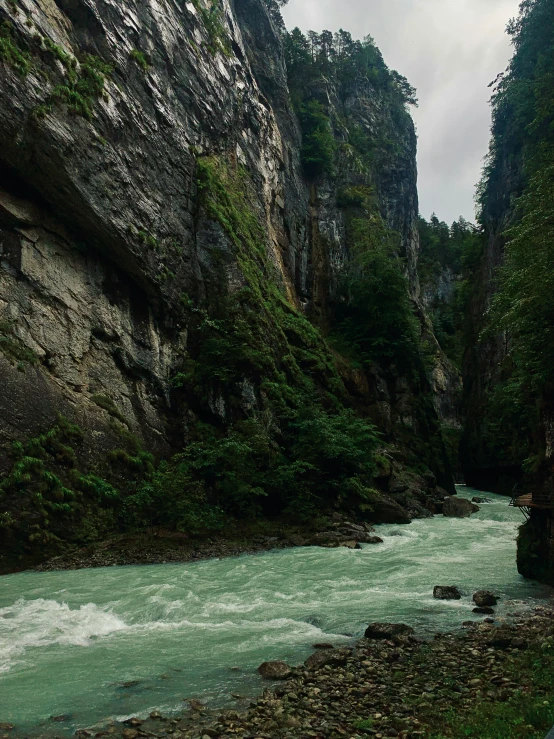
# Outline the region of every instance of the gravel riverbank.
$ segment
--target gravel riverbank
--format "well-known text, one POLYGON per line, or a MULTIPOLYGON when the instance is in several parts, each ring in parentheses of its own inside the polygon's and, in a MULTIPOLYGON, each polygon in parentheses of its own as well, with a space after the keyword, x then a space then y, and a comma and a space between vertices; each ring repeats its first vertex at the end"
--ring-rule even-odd
MULTIPOLYGON (((260 697, 252 701, 237 696, 237 710, 212 711, 195 699, 187 700, 187 709, 179 716, 165 717, 154 711, 148 719, 133 718, 104 728, 78 731, 76 738, 157 739, 323 739, 400 737, 407 739, 418 737, 475 737, 481 739, 543 738, 554 721, 554 609, 542 607, 515 623, 467 622, 458 633, 437 635, 429 641, 423 641, 413 634, 381 630, 379 639, 362 639, 350 648, 318 648, 302 666, 282 670, 283 680, 271 683, 260 697)), ((3 725, 3 737, 15 736, 17 731, 3 725)), ((54 729, 46 735, 54 736, 54 729)))

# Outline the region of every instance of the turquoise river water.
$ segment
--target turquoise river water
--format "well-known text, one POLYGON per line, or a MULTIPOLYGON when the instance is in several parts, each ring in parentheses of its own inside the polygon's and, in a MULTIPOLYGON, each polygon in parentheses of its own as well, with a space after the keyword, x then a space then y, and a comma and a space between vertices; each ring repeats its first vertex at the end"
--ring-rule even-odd
MULTIPOLYGON (((462 621, 473 618, 471 596, 475 589, 490 588, 503 597, 496 612, 499 618, 528 609, 550 595, 549 590, 519 577, 515 564, 515 537, 522 513, 508 506, 508 499, 486 494, 493 501, 470 519, 450 519, 439 516, 404 526, 390 525, 378 527, 384 544, 363 546, 362 550, 302 548, 196 563, 104 568, 76 571, 41 573, 30 572, 0 577, 0 722, 12 722, 21 730, 52 726, 50 717, 66 715, 66 719, 55 724, 58 733, 116 718, 145 714, 151 710, 178 711, 186 698, 197 698, 214 705, 223 705, 235 693, 253 695, 262 688, 255 670, 263 660, 283 659, 297 665, 310 654, 313 642, 344 644, 361 635, 369 621, 405 621, 423 634, 460 628, 462 621), (467 596, 460 601, 437 601, 431 596, 434 584, 457 584, 467 596)), ((477 492, 461 486, 459 494, 468 498, 477 492)))

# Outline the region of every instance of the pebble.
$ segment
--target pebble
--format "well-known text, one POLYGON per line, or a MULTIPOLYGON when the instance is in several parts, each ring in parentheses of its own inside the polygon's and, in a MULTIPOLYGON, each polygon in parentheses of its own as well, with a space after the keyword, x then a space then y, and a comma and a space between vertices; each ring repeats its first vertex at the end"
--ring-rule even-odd
POLYGON ((405 739, 429 735, 431 728, 428 724, 439 710, 461 710, 483 701, 506 701, 515 690, 526 690, 525 675, 518 675, 516 684, 510 661, 529 645, 538 645, 554 633, 554 611, 540 611, 517 627, 478 624, 450 635, 440 634, 426 644, 415 638, 407 627, 378 629, 382 624, 372 625, 380 637, 384 630, 390 638, 362 639, 350 649, 330 650, 318 645, 321 657, 300 668, 290 668, 290 675, 274 687, 267 688, 245 711, 227 710, 215 712, 194 699, 188 701, 192 709, 173 719, 163 719, 156 710, 139 728, 113 728, 114 738, 131 739, 170 736, 174 739, 351 739, 398 737, 405 739), (369 718, 374 722, 362 731, 358 723, 369 718), (331 662, 322 657, 331 654, 331 662))

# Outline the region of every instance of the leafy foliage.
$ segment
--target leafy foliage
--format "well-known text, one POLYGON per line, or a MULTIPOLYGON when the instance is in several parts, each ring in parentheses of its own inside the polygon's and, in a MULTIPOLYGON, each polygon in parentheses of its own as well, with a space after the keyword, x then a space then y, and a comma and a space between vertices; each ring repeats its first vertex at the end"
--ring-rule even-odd
POLYGON ((484 433, 497 434, 496 453, 521 461, 529 454, 525 467, 537 471, 544 454, 543 442, 537 435, 541 409, 551 403, 554 389, 554 299, 553 295, 554 183, 554 7, 549 0, 525 0, 521 4, 519 17, 508 26, 515 51, 507 72, 497 79, 493 99, 493 134, 488 158, 478 193, 481 207, 480 222, 489 230, 503 230, 506 242, 504 263, 497 276, 496 293, 490 310, 485 318, 483 336, 503 347, 504 360, 499 368, 497 384, 484 411, 484 433))
POLYGON ((288 0, 264 0, 265 4, 274 23, 278 31, 283 35, 286 31, 285 26, 281 12, 281 8, 285 6, 288 2, 288 0))
POLYGON ((228 56, 230 52, 230 41, 224 24, 223 13, 220 0, 192 0, 193 5, 199 14, 208 36, 208 42, 207 47, 211 54, 216 54, 220 52, 228 56))
POLYGON ((0 26, 0 58, 14 68, 20 75, 24 76, 29 73, 31 65, 31 59, 29 51, 20 45, 16 40, 13 33, 13 27, 8 21, 4 21, 0 26))
POLYGON ((150 63, 145 53, 138 49, 133 48, 130 53, 130 58, 134 60, 144 73, 147 73, 150 67, 150 63))
POLYGON ((419 217, 420 254, 418 269, 422 291, 426 299, 435 335, 444 352, 456 366, 461 367, 464 349, 468 339, 468 312, 472 294, 474 273, 482 253, 483 235, 479 229, 461 217, 450 226, 441 221, 434 214, 428 223, 423 217, 419 217))
POLYGON ((417 360, 419 350, 418 341, 418 325, 412 310, 407 279, 403 273, 401 260, 398 255, 399 236, 386 227, 373 201, 371 191, 366 188, 351 188, 343 194, 343 202, 349 203, 351 210, 347 233, 350 255, 348 265, 342 276, 338 300, 334 307, 336 322, 335 336, 340 337, 338 346, 344 350, 345 346, 365 365, 378 361, 386 366, 393 362, 404 369, 412 367, 417 360))
POLYGON ((296 28, 283 36, 288 78, 292 101, 300 122, 303 135, 302 158, 307 175, 312 178, 325 174, 333 175, 338 149, 335 139, 348 139, 343 150, 357 155, 365 168, 374 163, 376 151, 382 157, 400 153, 402 135, 411 121, 405 109, 407 105, 416 104, 415 91, 401 74, 389 70, 371 37, 358 41, 353 40, 351 34, 341 30, 334 35, 328 30, 320 34, 310 31, 306 36, 296 28), (373 131, 371 137, 351 120, 346 102, 355 89, 369 85, 387 100, 398 136, 389 130, 373 131), (328 109, 328 95, 321 92, 326 89, 337 95, 338 101, 344 105, 343 117, 331 119, 334 111, 328 109))
POLYGON ((152 526, 179 530, 192 534, 220 528, 228 516, 245 517, 288 512, 306 520, 338 505, 357 507, 363 513, 371 510, 375 469, 373 455, 379 440, 374 426, 351 409, 335 357, 318 330, 285 299, 274 268, 266 255, 266 234, 256 210, 253 190, 245 172, 214 157, 198 161, 198 181, 202 207, 209 218, 220 225, 231 245, 233 255, 214 253, 211 299, 199 303, 184 295, 181 302, 188 326, 188 348, 173 379, 175 401, 187 422, 187 442, 182 452, 155 467, 153 456, 145 451, 113 399, 100 393, 90 399, 107 413, 112 436, 103 458, 91 468, 82 447, 82 432, 62 418, 51 431, 14 449, 14 464, 0 484, 0 522, 3 546, 15 557, 58 552, 69 544, 82 544, 109 534, 152 526), (220 273, 226 257, 238 261, 245 284, 231 293, 220 273))
POLYGON ((331 176, 334 172, 334 159, 336 148, 336 143, 330 127, 330 119, 325 113, 322 105, 317 100, 310 100, 306 103, 302 103, 298 109, 298 115, 303 134, 303 139, 301 151, 301 156, 306 172, 310 176, 316 176, 325 172, 331 176))
POLYGON ((173 383, 184 392, 192 406, 203 398, 205 403, 218 395, 226 397, 230 409, 240 407, 245 387, 261 386, 262 396, 252 398, 251 418, 244 419, 239 412, 234 422, 219 430, 214 424, 199 428, 183 457, 195 479, 199 479, 219 506, 238 515, 254 514, 262 510, 275 512, 293 506, 307 514, 317 506, 337 503, 342 498, 360 500, 372 481, 372 452, 378 440, 374 427, 346 407, 347 396, 334 359, 320 333, 284 299, 273 265, 267 261, 264 231, 257 216, 246 173, 212 157, 199 160, 199 185, 208 214, 222 226, 232 242, 246 285, 235 293, 219 295, 216 303, 196 308, 189 298, 184 303, 190 312, 189 329, 191 333, 190 354, 173 383))
POLYGON ((88 54, 83 55, 80 61, 46 37, 41 40, 47 55, 59 61, 63 68, 63 77, 60 83, 55 85, 43 103, 34 110, 35 117, 39 118, 51 112, 55 105, 64 104, 73 115, 80 116, 88 120, 92 120, 94 103, 103 96, 106 79, 113 73, 113 66, 99 57, 88 54))

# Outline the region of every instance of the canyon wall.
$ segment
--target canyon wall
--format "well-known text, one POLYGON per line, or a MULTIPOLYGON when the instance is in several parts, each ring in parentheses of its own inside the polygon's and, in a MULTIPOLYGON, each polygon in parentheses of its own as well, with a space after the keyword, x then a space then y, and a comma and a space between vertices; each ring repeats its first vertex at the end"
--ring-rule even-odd
MULTIPOLYGON (((267 384, 273 371, 287 375, 289 358, 294 354, 295 382, 325 389, 373 423, 382 434, 379 480, 383 495, 396 493, 398 502, 419 515, 438 484, 453 491, 430 375, 423 369, 408 374, 391 365, 360 368, 337 354, 325 340, 337 283, 350 257, 345 209, 339 205, 339 192, 360 183, 360 175, 340 146, 348 140, 348 125, 360 126, 369 140, 385 128, 396 144, 372 175, 378 210, 387 227, 399 235, 398 251, 422 334, 430 330, 419 301, 417 215, 416 135, 407 112, 399 122, 387 99, 367 82, 352 84, 343 100, 331 86, 316 93, 325 101, 338 151, 337 173, 307 178, 301 162, 302 133, 290 99, 281 38, 262 0, 225 0, 220 4, 91 0, 0 0, 0 329, 0 468, 11 480, 0 521, 12 548, 20 535, 13 526, 26 504, 13 490, 30 488, 14 467, 13 444, 40 438, 40 449, 62 464, 43 436, 55 423, 74 424, 79 469, 102 477, 109 465, 107 456, 120 448, 138 465, 137 446, 157 461, 185 449, 198 422, 223 431, 239 419, 260 418, 267 409, 267 384), (257 318, 243 306, 236 321, 250 329, 266 309, 264 348, 275 369, 265 370, 250 356, 238 361, 227 344, 211 374, 204 372, 202 386, 186 379, 188 369, 213 338, 213 317, 227 299, 249 293, 257 318), (274 299, 283 318, 272 320, 269 301, 274 299), (245 254, 255 234, 261 252, 245 254), (225 381, 223 369, 233 366, 233 383, 225 381), (237 210, 239 188, 248 207, 237 210), (265 294, 270 281, 277 291, 265 294)), ((31 514, 29 526, 43 533, 43 522, 71 510, 75 519, 77 503, 59 503, 31 514)), ((61 519, 51 545, 32 545, 28 527, 22 557, 57 550, 67 528, 61 519)), ((72 537, 72 542, 102 537, 119 524, 112 518, 72 537)), ((112 474, 112 482, 129 478, 124 469, 112 474)))

